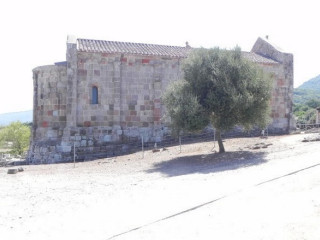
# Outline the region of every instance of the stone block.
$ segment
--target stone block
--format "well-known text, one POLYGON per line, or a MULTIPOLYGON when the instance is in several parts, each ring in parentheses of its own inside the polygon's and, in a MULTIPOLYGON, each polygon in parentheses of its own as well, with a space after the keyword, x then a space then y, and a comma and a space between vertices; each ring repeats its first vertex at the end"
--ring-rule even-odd
POLYGON ((62 146, 62 152, 67 153, 67 152, 71 152, 71 146, 62 146))
POLYGON ((54 161, 57 162, 61 161, 61 157, 62 158, 60 154, 54 154, 53 157, 54 161))
POLYGON ((117 135, 120 135, 124 132, 122 130, 118 130, 116 131, 117 135))
POLYGON ((94 70, 94 76, 100 76, 100 70, 94 70))
POLYGON ((60 116, 59 119, 59 121, 66 121, 66 116, 60 116))
POLYGON ((85 121, 83 125, 86 127, 90 127, 91 125, 91 121, 85 121))
POLYGON ((106 135, 103 137, 103 141, 106 142, 111 142, 112 138, 111 135, 106 135))
POLYGON ((47 148, 45 147, 41 147, 39 151, 41 153, 46 153, 47 152, 47 148))
POLYGON ((57 136, 57 131, 55 130, 48 130, 47 133, 47 137, 50 138, 56 138, 57 136))
POLYGON ((85 140, 81 140, 81 144, 80 142, 81 147, 83 147, 87 146, 87 141, 85 140))
POLYGON ((143 59, 141 60, 142 64, 149 64, 150 63, 150 59, 143 59))
POLYGON ((147 122, 143 122, 142 125, 142 127, 148 127, 149 125, 149 123, 147 122))

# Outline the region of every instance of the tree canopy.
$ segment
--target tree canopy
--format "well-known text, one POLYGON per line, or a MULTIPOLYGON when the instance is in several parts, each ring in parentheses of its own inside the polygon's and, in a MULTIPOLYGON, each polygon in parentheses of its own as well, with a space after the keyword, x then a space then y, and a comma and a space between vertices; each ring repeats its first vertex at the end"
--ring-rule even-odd
POLYGON ((242 125, 245 129, 249 129, 255 126, 264 127, 268 124, 270 112, 270 103, 272 84, 272 79, 270 75, 266 73, 257 65, 243 58, 240 48, 237 47, 233 50, 228 50, 216 48, 210 49, 194 49, 183 64, 184 79, 169 86, 163 98, 174 129, 192 131, 202 129, 210 122, 216 130, 219 146, 219 152, 224 152, 224 147, 220 136, 221 131, 229 130, 238 125, 242 125))
POLYGON ((179 81, 176 81, 171 84, 166 91, 163 98, 166 106, 168 114, 171 118, 171 124, 174 135, 178 135, 182 130, 189 131, 195 131, 200 130, 209 124, 209 120, 207 112, 200 104, 196 95, 193 94, 191 90, 190 85, 187 81, 183 80, 179 81))
POLYGON ((29 145, 31 130, 30 132, 30 127, 18 121, 14 122, 9 125, 5 127, 0 129, 0 142, 12 142, 12 153, 17 154, 22 154, 28 149, 29 145))

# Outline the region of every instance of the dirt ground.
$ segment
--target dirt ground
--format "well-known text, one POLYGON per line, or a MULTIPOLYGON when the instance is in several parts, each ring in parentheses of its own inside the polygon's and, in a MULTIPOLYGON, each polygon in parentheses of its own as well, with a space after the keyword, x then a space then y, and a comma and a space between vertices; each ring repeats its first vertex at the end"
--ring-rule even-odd
POLYGON ((247 138, 229 139, 225 141, 226 154, 215 153, 212 142, 183 145, 181 154, 178 146, 156 152, 146 151, 143 159, 141 152, 129 155, 75 164, 75 169, 73 163, 49 165, 23 166, 24 171, 12 175, 7 173, 8 168, 0 168, 0 239, 43 239, 99 239, 239 239, 320 239, 320 142, 301 142, 305 138, 315 139, 319 133, 271 137, 266 139, 256 138, 247 138))

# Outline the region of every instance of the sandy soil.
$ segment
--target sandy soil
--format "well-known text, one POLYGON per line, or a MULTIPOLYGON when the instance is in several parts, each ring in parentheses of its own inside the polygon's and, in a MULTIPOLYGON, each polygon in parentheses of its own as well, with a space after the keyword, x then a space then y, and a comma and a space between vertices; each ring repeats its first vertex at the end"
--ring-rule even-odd
POLYGON ((75 164, 66 164, 23 166, 25 171, 12 175, 7 174, 7 168, 0 168, 0 239, 168 239, 320 239, 320 142, 301 142, 305 138, 315 138, 319 133, 272 137, 267 139, 253 138, 227 139, 224 144, 228 153, 218 154, 212 151, 213 143, 199 143, 182 146, 182 153, 179 153, 179 147, 171 147, 166 150, 154 153, 148 150, 142 160, 142 152, 129 155, 75 164), (252 150, 255 145, 262 143, 269 147, 252 150))

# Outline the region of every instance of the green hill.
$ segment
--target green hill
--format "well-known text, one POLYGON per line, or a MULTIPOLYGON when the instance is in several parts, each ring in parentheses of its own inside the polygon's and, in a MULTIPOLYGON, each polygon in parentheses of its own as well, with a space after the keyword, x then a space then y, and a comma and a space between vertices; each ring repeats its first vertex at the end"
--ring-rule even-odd
POLYGON ((318 75, 318 76, 307 81, 297 88, 294 89, 294 97, 293 95, 294 108, 293 110, 294 114, 297 118, 297 122, 300 123, 314 123, 315 121, 315 114, 316 110, 315 109, 320 106, 320 75, 318 75))
POLYGON ((294 95, 293 100, 294 104, 305 104, 309 101, 313 99, 316 100, 320 100, 320 90, 312 89, 303 89, 297 88, 295 89, 294 90, 294 95))
POLYGON ((316 100, 320 100, 320 75, 318 75, 318 76, 307 81, 300 86, 298 88, 294 89, 294 104, 305 104, 309 101, 313 99, 316 100))
POLYGON ((320 92, 320 75, 317 76, 307 81, 297 88, 299 89, 312 90, 320 92))

